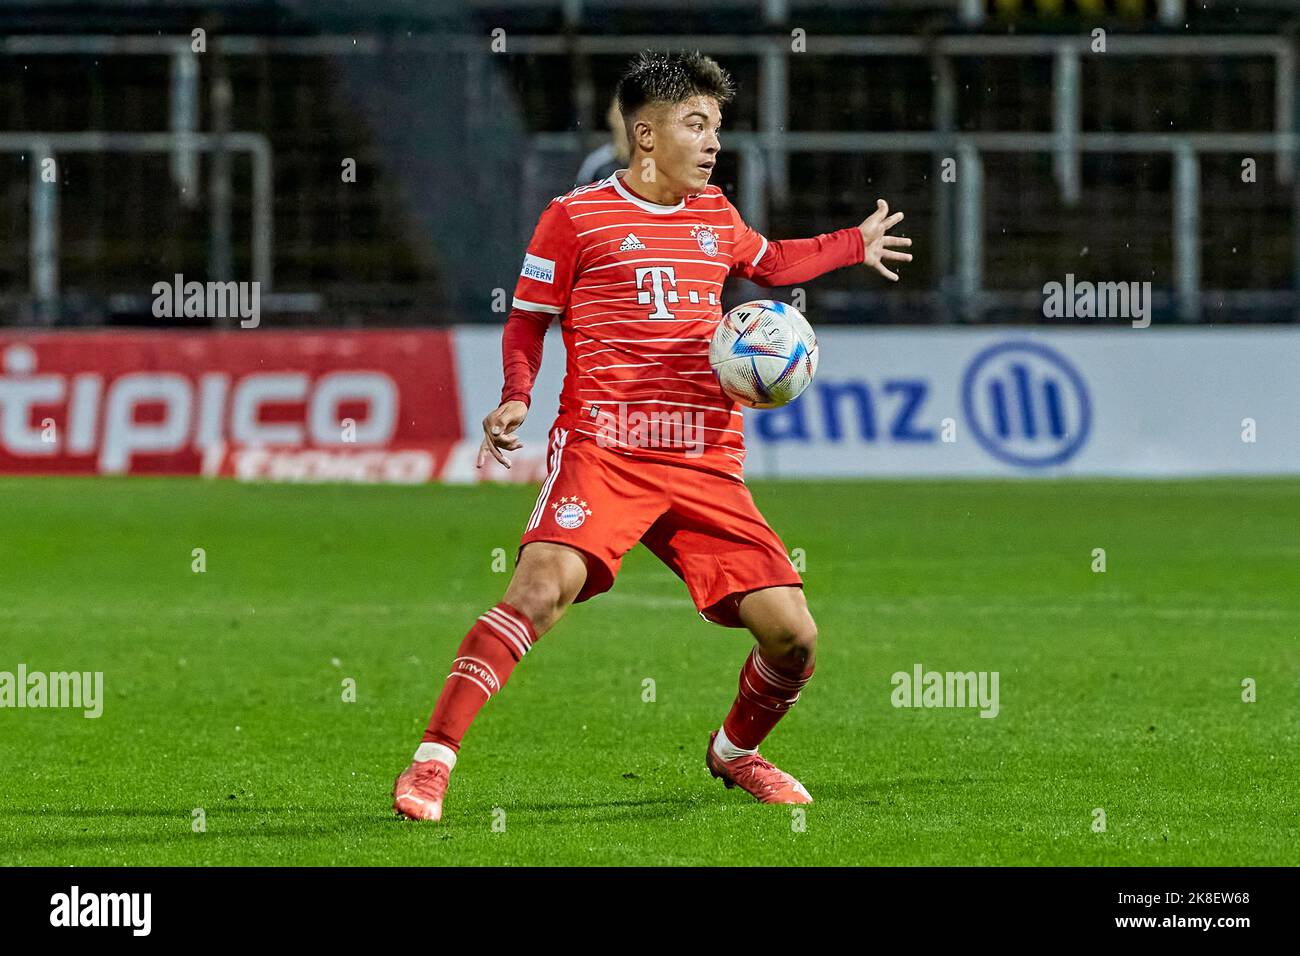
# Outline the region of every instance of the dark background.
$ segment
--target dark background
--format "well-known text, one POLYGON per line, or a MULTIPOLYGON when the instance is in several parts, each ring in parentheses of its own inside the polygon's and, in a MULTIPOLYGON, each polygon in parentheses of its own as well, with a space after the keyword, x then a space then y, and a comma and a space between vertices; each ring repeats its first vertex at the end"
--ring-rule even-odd
POLYGON ((152 325, 150 287, 160 280, 252 280, 253 170, 247 152, 217 148, 180 161, 172 153, 57 149, 56 249, 43 254, 58 266, 55 283, 35 281, 33 160, 42 155, 18 134, 167 132, 176 128, 179 107, 197 133, 258 133, 271 147, 273 280, 262 282, 263 312, 274 325, 385 326, 501 321, 499 288, 508 302, 525 244, 545 202, 571 188, 583 157, 609 139, 603 117, 617 76, 640 38, 657 47, 699 46, 735 74, 741 93, 724 117, 723 157, 715 178, 747 217, 773 239, 811 235, 859 223, 880 195, 905 212, 916 258, 893 288, 866 270, 842 270, 808 287, 807 310, 819 323, 1065 322, 1042 317, 1042 285, 1073 272, 1079 280, 1153 282, 1157 323, 1295 322, 1300 310, 1300 247, 1295 239, 1297 188, 1270 148, 1199 153, 1196 297, 1178 291, 1174 160, 1169 149, 1081 152, 1078 196, 1068 197, 1053 173, 1053 153, 983 150, 982 274, 977 290, 961 280, 957 188, 936 176, 952 149, 789 151, 784 177, 771 172, 772 152, 747 204, 738 134, 764 128, 763 98, 779 85, 786 115, 772 136, 811 132, 885 134, 942 130, 946 94, 952 133, 1052 133, 1057 69, 1052 42, 1085 43, 1096 26, 1107 31, 1108 51, 1078 57, 1079 134, 1273 134, 1300 109, 1294 73, 1300 10, 1283 0, 1173 3, 1184 13, 1170 21, 1158 0, 906 0, 848 3, 627 0, 580 2, 251 2, 0 3, 0 323, 11 326, 152 325), (836 51, 825 42, 855 37, 907 39, 913 47, 878 56, 836 51), (1126 40, 1182 40, 1187 50, 1124 54, 1126 40), (795 29, 805 31, 807 52, 772 58, 764 49, 786 47, 795 29), (994 51, 1005 38, 1040 42, 1020 54, 994 51), (206 30, 207 52, 186 56, 195 27, 206 30), (1245 156, 1257 161, 1256 182, 1240 180, 1245 156), (357 161, 356 183, 341 181, 343 159, 357 161), (505 30, 505 52, 491 51, 493 30, 505 30), (968 39, 956 53, 942 43, 968 39))

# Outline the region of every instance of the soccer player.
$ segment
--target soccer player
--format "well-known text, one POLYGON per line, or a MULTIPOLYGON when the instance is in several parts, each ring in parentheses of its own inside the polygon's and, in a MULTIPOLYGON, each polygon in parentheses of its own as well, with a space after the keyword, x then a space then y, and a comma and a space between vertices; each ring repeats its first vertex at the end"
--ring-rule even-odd
POLYGON ((805 282, 837 268, 864 264, 897 281, 886 263, 910 261, 910 239, 886 235, 903 217, 884 202, 860 225, 806 239, 770 241, 748 227, 720 189, 708 183, 720 149, 721 108, 735 96, 731 78, 714 60, 699 54, 642 53, 622 76, 617 93, 631 148, 629 168, 555 199, 544 210, 528 247, 503 336, 504 384, 500 406, 484 418, 479 467, 491 456, 509 468, 507 452, 521 448, 516 432, 525 419, 548 325, 559 315, 568 362, 558 416, 549 434, 548 471, 522 537, 515 571, 501 602, 481 615, 463 639, 412 763, 394 782, 394 810, 413 819, 438 820, 462 739, 484 703, 499 693, 517 664, 569 607, 610 589, 624 555, 640 540, 683 580, 702 617, 721 626, 747 628, 757 642, 740 669, 738 694, 719 728, 710 733, 705 764, 712 775, 766 803, 810 803, 806 787, 759 755, 758 746, 795 702, 814 671, 817 629, 784 545, 756 508, 742 477, 744 453, 741 411, 721 390, 708 364, 708 344, 721 316, 722 283, 731 274, 773 287, 805 282))

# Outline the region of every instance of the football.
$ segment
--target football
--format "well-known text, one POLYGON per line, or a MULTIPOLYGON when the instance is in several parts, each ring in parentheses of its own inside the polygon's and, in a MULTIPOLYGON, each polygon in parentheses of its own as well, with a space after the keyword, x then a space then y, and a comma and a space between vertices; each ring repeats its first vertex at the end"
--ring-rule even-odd
POLYGON ((755 300, 733 308, 724 315, 712 337, 709 353, 710 364, 723 391, 735 401, 746 406, 761 409, 781 407, 798 397, 813 379, 818 364, 818 348, 814 332, 802 314, 791 305, 771 300, 755 300))

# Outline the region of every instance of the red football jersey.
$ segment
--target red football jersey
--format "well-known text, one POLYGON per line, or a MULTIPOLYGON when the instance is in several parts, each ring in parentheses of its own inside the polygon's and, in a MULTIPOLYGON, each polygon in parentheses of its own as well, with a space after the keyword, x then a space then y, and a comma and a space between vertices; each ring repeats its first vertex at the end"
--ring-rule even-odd
MULTIPOLYGON (((723 282, 731 274, 762 281, 774 257, 768 240, 748 227, 720 189, 714 185, 673 205, 657 205, 634 194, 616 173, 606 180, 577 189, 552 201, 543 212, 528 248, 512 305, 524 312, 559 315, 568 358, 557 424, 623 454, 703 468, 741 479, 744 448, 741 408, 723 393, 708 363, 709 341, 720 319, 723 282)), ((782 264, 795 282, 862 259, 862 243, 857 228, 813 239, 802 262, 782 264)))

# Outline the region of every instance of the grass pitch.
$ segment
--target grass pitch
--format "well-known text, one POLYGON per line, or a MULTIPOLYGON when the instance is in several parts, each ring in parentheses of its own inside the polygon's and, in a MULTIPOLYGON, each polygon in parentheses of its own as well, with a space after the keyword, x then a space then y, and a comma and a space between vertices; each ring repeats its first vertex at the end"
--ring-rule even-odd
POLYGON ((790 548, 804 549, 808 597, 821 631, 817 675, 763 752, 802 779, 815 797, 801 826, 788 807, 764 807, 710 778, 702 763, 707 734, 726 714, 750 637, 700 621, 679 581, 638 546, 611 593, 575 608, 543 639, 468 734, 440 825, 404 823, 389 812, 391 780, 410 757, 457 645, 474 618, 501 597, 516 546, 536 488, 280 486, 185 480, 0 480, 0 671, 103 671, 106 703, 99 720, 71 710, 0 709, 0 864, 1295 864, 1300 861, 1300 771, 1300 482, 1285 480, 1178 482, 853 482, 753 484, 756 500, 790 548), (999 672, 1000 714, 986 720, 971 709, 895 709, 890 676, 920 663, 926 670, 999 672), (1106 549, 1106 572, 1092 571, 1095 548, 1106 549), (1243 702, 1243 679, 1255 680, 1257 701, 1243 702), (193 572, 193 549, 204 548, 206 572, 193 572))

